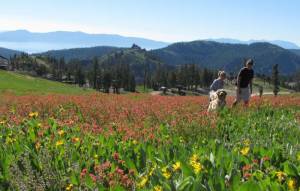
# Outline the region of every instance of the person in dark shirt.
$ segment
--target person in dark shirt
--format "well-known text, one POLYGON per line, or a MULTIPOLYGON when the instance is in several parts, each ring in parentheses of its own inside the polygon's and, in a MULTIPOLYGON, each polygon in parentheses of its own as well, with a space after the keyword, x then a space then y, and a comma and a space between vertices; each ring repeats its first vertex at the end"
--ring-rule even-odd
POLYGON ((254 62, 252 59, 248 59, 246 62, 246 66, 241 69, 238 75, 237 80, 237 87, 236 98, 233 104, 234 107, 237 103, 238 103, 243 100, 245 105, 247 106, 249 102, 252 92, 252 83, 254 76, 253 66, 254 62))

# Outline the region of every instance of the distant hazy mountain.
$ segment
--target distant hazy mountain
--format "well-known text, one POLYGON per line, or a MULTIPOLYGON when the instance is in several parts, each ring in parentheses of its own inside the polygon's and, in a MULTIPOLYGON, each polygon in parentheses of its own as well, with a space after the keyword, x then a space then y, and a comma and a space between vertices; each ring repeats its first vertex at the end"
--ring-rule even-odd
POLYGON ((0 55, 8 59, 13 56, 16 55, 18 55, 22 53, 22 52, 14 50, 3 48, 0 47, 0 55))
POLYGON ((224 69, 229 72, 237 72, 243 65, 243 60, 246 58, 253 58, 255 62, 255 71, 259 73, 271 74, 273 64, 279 64, 279 69, 281 74, 289 75, 294 73, 298 70, 300 70, 300 56, 290 51, 275 45, 268 43, 254 43, 249 45, 243 44, 220 43, 209 41, 192 41, 194 42, 176 43, 164 48, 150 51, 156 56, 160 58, 165 63, 170 65, 191 64, 196 64, 205 67, 215 69, 224 69))
POLYGON ((280 40, 269 41, 267 40, 255 40, 243 41, 235 39, 225 38, 221 38, 217 39, 208 39, 208 41, 213 41, 222 43, 239 44, 250 44, 260 42, 267 42, 281 47, 287 49, 300 49, 300 47, 296 44, 291 42, 280 40))
POLYGON ((50 50, 87 47, 102 46, 127 47, 131 47, 135 43, 143 48, 150 49, 155 49, 164 47, 169 44, 165 42, 156 41, 143 38, 130 37, 126 37, 118 35, 106 34, 89 34, 81 32, 68 32, 62 31, 43 33, 39 33, 31 32, 24 30, 18 30, 16 31, 0 32, 0 46, 9 48, 19 50, 25 51, 31 53, 44 52, 50 50))

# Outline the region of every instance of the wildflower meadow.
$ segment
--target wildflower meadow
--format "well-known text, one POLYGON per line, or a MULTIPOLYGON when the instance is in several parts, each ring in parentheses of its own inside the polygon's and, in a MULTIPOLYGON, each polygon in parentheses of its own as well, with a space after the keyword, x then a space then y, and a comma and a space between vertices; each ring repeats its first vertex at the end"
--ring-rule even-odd
MULTIPOLYGON (((155 191, 192 190, 238 190, 242 191, 277 190, 291 190, 300 191, 300 96, 295 95, 258 97, 253 97, 248 109, 241 106, 234 108, 226 108, 217 112, 207 113, 206 109, 208 102, 207 97, 180 97, 154 96, 143 94, 115 95, 94 94, 86 95, 16 95, 2 95, 0 102, 0 190, 151 190, 155 191)), ((233 98, 229 98, 228 105, 232 104, 233 98)))

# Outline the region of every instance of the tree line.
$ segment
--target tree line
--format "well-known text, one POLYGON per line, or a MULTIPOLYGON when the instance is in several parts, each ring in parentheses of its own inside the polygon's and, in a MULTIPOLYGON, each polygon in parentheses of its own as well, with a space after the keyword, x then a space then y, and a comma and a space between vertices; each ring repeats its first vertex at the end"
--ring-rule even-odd
MULTIPOLYGON (((23 54, 10 58, 10 69, 13 70, 25 72, 32 75, 70 84, 76 84, 82 87, 84 86, 96 89, 96 90, 108 93, 112 91, 119 94, 121 89, 132 92, 136 92, 136 85, 142 85, 146 88, 150 88, 157 90, 162 87, 171 88, 176 88, 181 87, 190 90, 196 90, 199 88, 208 88, 213 80, 217 75, 217 71, 199 67, 197 64, 187 64, 175 66, 170 66, 157 61, 148 61, 154 58, 147 54, 145 61, 134 65, 122 57, 123 52, 113 54, 111 58, 104 61, 96 57, 92 60, 71 60, 66 62, 64 58, 57 59, 52 57, 44 56, 32 56, 27 54, 23 54)), ((287 77, 279 76, 278 66, 274 65, 272 77, 261 74, 255 75, 267 83, 274 85, 274 94, 279 92, 278 85, 300 91, 300 72, 292 76, 287 77), (296 82, 292 87, 290 81, 296 82)), ((228 80, 234 83, 235 77, 234 73, 229 73, 228 80)))
POLYGON ((211 70, 204 68, 200 68, 198 65, 194 64, 184 64, 186 65, 181 65, 176 67, 171 70, 162 65, 158 65, 157 69, 148 77, 146 74, 145 78, 146 82, 143 84, 146 84, 148 88, 152 88, 155 90, 162 86, 167 88, 182 87, 186 88, 188 90, 195 90, 200 87, 206 88, 209 87, 214 78, 217 76, 217 71, 211 70))

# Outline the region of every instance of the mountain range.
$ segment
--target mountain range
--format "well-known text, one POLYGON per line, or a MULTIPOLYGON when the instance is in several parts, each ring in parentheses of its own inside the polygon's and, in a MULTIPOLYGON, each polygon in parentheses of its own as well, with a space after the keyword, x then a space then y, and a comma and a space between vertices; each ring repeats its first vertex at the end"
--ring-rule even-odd
MULTIPOLYGON (((171 43, 153 40, 144 38, 132 37, 127 37, 119 35, 109 34, 90 34, 82 32, 75 32, 61 31, 41 33, 36 32, 32 32, 25 30, 18 30, 12 31, 0 32, 0 47, 3 47, 16 50, 23 51, 29 53, 38 53, 47 51, 52 50, 57 50, 75 48, 93 47, 98 46, 103 46, 122 47, 127 48, 132 46, 132 44, 136 44, 143 48, 148 49, 146 50, 163 48, 171 44, 171 43)), ((222 43, 239 44, 250 44, 258 42, 268 42, 276 45, 286 49, 300 49, 300 47, 294 43, 286 41, 278 40, 271 41, 265 40, 255 40, 243 41, 235 39, 223 38, 217 39, 207 39, 207 41, 213 41, 222 43)))
POLYGON ((273 65, 278 63, 281 74, 288 75, 293 74, 295 71, 300 70, 300 56, 291 51, 269 43, 253 43, 249 45, 243 44, 237 44, 221 43, 210 41, 194 41, 190 42, 176 43, 168 46, 168 47, 151 51, 156 56, 164 63, 172 65, 189 64, 196 64, 203 67, 214 69, 223 69, 230 72, 237 72, 243 65, 244 59, 251 58, 255 60, 255 69, 257 73, 266 74, 271 74, 273 65))
POLYGON ((18 55, 22 53, 22 52, 10 49, 5 48, 1 48, 0 46, 0 56, 2 56, 8 59, 13 56, 16 55, 18 55))
POLYGON ((227 38, 220 38, 216 39, 207 39, 207 41, 212 41, 221 43, 238 44, 251 44, 261 42, 267 42, 281 47, 287 49, 300 49, 300 47, 296 44, 292 42, 280 40, 253 40, 243 41, 235 39, 227 38))
POLYGON ((79 48, 86 47, 103 46, 126 47, 131 47, 134 43, 144 48, 149 49, 155 49, 164 47, 168 45, 169 43, 152 40, 143 38, 133 37, 127 37, 118 35, 110 34, 91 34, 80 32, 71 32, 61 31, 42 33, 30 32, 26 30, 18 30, 14 31, 0 32, 0 47, 5 47, 7 48, 19 50, 30 53, 44 52, 44 51, 60 49, 79 48))
MULTIPOLYGON (((184 64, 196 64, 202 67, 214 69, 218 70, 223 69, 229 72, 237 72, 243 65, 243 60, 247 58, 253 58, 255 61, 255 69, 257 73, 271 74, 273 64, 279 64, 280 74, 289 75, 293 74, 300 69, 300 49, 298 49, 292 44, 280 41, 280 43, 296 49, 286 49, 281 46, 276 45, 266 42, 243 42, 230 39, 216 39, 212 41, 205 40, 188 42, 183 42, 170 44, 166 43, 142 39, 128 37, 115 36, 116 39, 110 42, 119 44, 114 46, 99 46, 88 48, 77 48, 58 50, 52 50, 39 53, 34 55, 55 57, 56 59, 63 58, 67 61, 74 59, 83 60, 89 63, 95 56, 102 59, 106 57, 110 60, 114 60, 114 56, 118 56, 117 62, 133 63, 136 62, 135 67, 140 64, 141 65, 149 60, 153 60, 153 63, 161 63, 170 66, 176 66, 184 64), (143 44, 155 44, 157 48, 150 50, 146 50, 142 48, 130 48, 134 42, 139 45, 139 42, 143 44), (128 43, 122 48, 118 45, 123 43, 128 43), (119 52, 121 54, 114 54, 119 52)), ((7 42, 14 41, 19 41, 19 44, 29 44, 34 41, 36 43, 54 43, 60 41, 59 43, 70 43, 73 41, 80 43, 88 42, 92 43, 94 39, 106 39, 101 35, 91 35, 84 33, 55 32, 51 33, 33 33, 26 31, 16 31, 14 32, 4 32, 0 33, 0 44, 3 40, 7 42)), ((0 48, 0 55, 8 58, 16 54, 21 54, 21 52, 8 49, 0 48)), ((108 44, 111 35, 107 35, 106 41, 108 44)))
POLYGON ((169 66, 176 66, 184 64, 196 64, 202 67, 219 70, 223 69, 229 72, 237 72, 243 65, 244 59, 249 58, 253 58, 255 61, 255 72, 263 74, 271 74, 273 65, 278 63, 279 67, 280 73, 284 75, 291 75, 300 69, 300 51, 296 50, 288 50, 269 43, 253 43, 249 45, 245 44, 237 44, 221 43, 210 41, 194 41, 190 42, 174 43, 164 48, 148 51, 142 50, 148 54, 141 54, 141 49, 127 48, 100 47, 50 51, 36 55, 43 56, 50 56, 59 59, 63 57, 68 61, 72 59, 87 60, 92 60, 93 57, 105 58, 109 55, 111 61, 115 54, 120 59, 114 59, 124 63, 135 63, 143 65, 146 61, 154 58, 158 61, 169 66))

